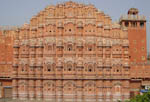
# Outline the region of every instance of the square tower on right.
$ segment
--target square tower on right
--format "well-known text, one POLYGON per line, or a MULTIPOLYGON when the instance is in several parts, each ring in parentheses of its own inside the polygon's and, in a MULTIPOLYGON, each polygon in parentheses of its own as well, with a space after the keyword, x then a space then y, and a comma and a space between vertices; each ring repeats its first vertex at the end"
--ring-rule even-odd
POLYGON ((121 26, 127 28, 128 30, 129 48, 130 47, 129 49, 130 53, 130 61, 133 62, 139 63, 140 62, 146 62, 147 60, 147 52, 146 37, 146 20, 145 16, 141 15, 139 15, 139 12, 137 8, 133 8, 129 9, 129 10, 127 15, 123 16, 120 18, 120 22, 121 26))

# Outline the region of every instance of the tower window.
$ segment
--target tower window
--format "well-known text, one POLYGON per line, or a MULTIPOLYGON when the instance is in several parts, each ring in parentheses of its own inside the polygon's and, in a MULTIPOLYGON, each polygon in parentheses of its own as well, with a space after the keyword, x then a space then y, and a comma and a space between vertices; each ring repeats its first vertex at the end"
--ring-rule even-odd
POLYGON ((137 27, 137 22, 132 22, 131 25, 133 27, 137 27))
POLYGON ((133 42, 135 45, 137 41, 135 40, 133 40, 133 42))
POLYGON ((134 52, 137 52, 137 50, 138 49, 134 48, 134 52))
POLYGON ((128 27, 129 26, 129 22, 125 22, 125 26, 128 27))
POLYGON ((71 29, 68 30, 71 32, 71 29))
POLYGON ((144 25, 144 22, 141 22, 140 24, 140 28, 141 26, 143 29, 144 25))
POLYGON ((52 46, 48 46, 48 49, 49 51, 52 50, 52 46))
POLYGON ((146 48, 142 47, 142 51, 146 50, 144 49, 146 48))
POLYGON ((67 65, 67 69, 68 71, 72 71, 72 65, 68 64, 70 65, 67 65))
POLYGON ((72 45, 68 45, 68 49, 67 47, 68 51, 72 51, 73 47, 72 49, 72 45))
POLYGON ((92 46, 89 46, 88 49, 88 51, 92 51, 92 46))
POLYGON ((91 70, 93 69, 89 69, 89 72, 93 71, 91 70))
POLYGON ((92 65, 88 66, 88 72, 92 72, 92 66, 90 66, 92 65))
POLYGON ((142 60, 145 60, 145 56, 142 56, 142 60))
POLYGON ((48 72, 52 71, 50 70, 52 69, 48 69, 48 72))
POLYGON ((71 71, 71 68, 69 68, 68 71, 71 71))
POLYGON ((47 70, 48 72, 52 71, 51 68, 51 66, 49 65, 47 66, 47 70))

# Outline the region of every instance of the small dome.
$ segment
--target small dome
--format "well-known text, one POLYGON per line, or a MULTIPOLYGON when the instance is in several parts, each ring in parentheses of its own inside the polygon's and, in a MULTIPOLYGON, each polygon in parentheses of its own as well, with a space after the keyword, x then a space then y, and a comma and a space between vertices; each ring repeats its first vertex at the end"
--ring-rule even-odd
POLYGON ((133 15, 137 15, 139 12, 137 8, 130 8, 128 12, 128 14, 133 15))

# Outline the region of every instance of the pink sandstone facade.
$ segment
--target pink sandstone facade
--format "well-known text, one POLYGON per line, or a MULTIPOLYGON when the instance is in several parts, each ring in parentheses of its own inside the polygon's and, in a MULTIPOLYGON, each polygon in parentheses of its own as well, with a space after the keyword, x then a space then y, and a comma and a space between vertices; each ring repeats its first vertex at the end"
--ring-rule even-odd
POLYGON ((53 5, 47 7, 42 11, 39 12, 36 16, 32 17, 29 24, 25 24, 20 28, 13 30, 9 30, 11 34, 11 42, 9 50, 10 50, 10 55, 5 57, 10 59, 11 71, 10 73, 7 66, 6 70, 11 80, 9 84, 12 88, 12 99, 31 100, 48 100, 48 102, 116 102, 119 100, 124 101, 137 94, 139 94, 141 89, 150 86, 150 66, 147 61, 146 36, 146 21, 144 17, 138 15, 138 10, 134 8, 130 9, 127 16, 121 17, 119 23, 112 22, 110 17, 97 9, 92 5, 86 5, 70 1, 61 4, 53 5))
POLYGON ((13 77, 12 85, 13 87, 13 98, 26 99, 38 99, 49 100, 49 102, 98 102, 124 100, 129 99, 130 95, 130 86, 129 73, 130 69, 129 62, 129 47, 128 34, 127 29, 123 29, 120 25, 112 22, 110 17, 99 11, 92 5, 87 5, 70 2, 66 2, 65 4, 59 4, 55 6, 50 6, 46 8, 31 19, 30 25, 24 25, 18 32, 19 37, 15 40, 14 47, 14 54, 13 77))

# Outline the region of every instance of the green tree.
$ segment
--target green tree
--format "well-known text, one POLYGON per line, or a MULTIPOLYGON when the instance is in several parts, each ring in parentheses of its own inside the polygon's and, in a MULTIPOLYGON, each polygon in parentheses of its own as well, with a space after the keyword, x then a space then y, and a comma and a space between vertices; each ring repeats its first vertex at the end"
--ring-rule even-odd
POLYGON ((145 93, 142 95, 138 95, 130 100, 125 102, 150 102, 150 91, 146 93, 145 93))

